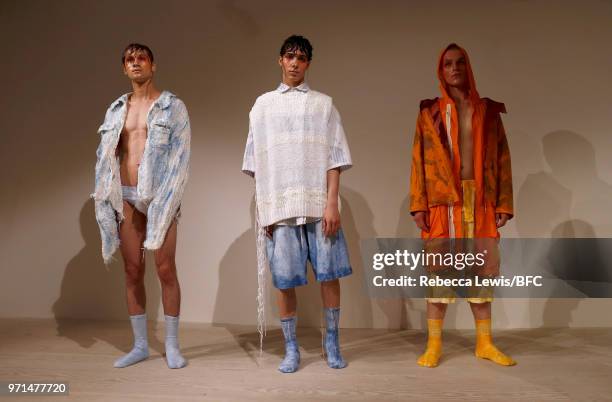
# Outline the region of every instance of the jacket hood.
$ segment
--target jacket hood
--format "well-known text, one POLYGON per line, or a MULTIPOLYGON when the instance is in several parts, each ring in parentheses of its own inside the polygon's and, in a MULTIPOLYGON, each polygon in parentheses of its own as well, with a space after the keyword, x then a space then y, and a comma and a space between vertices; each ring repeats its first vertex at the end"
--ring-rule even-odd
POLYGON ((443 72, 443 56, 450 48, 454 48, 459 50, 463 55, 465 59, 467 72, 469 89, 468 90, 470 99, 474 102, 480 101, 480 97, 477 91, 474 77, 467 51, 455 43, 451 43, 445 47, 439 55, 437 71, 439 81, 440 85, 440 89, 443 98, 450 99, 447 86, 444 79, 443 72))

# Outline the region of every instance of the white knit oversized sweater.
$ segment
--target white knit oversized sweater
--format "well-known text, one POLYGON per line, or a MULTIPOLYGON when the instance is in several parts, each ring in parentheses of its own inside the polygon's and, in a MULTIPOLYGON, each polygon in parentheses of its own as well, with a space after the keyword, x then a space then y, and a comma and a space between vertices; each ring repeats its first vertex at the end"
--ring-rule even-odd
POLYGON ((327 171, 335 168, 346 169, 352 166, 351 156, 339 114, 333 105, 331 97, 311 89, 304 83, 294 88, 282 84, 275 90, 264 94, 258 97, 250 113, 249 132, 243 162, 242 171, 255 177, 258 215, 259 224, 264 227, 293 217, 313 217, 318 218, 323 216, 327 198, 327 171))

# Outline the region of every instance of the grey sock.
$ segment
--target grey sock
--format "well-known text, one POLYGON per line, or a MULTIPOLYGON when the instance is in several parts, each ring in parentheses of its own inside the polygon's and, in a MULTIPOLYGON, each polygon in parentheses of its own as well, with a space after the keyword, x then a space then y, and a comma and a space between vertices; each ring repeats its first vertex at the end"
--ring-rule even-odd
POLYGON ((165 315, 166 329, 166 336, 165 343, 167 364, 169 368, 176 369, 184 367, 187 363, 184 357, 181 355, 178 342, 178 334, 179 316, 176 317, 165 315))
POLYGON ((130 319, 134 336, 134 345, 131 351, 127 354, 116 360, 113 367, 122 368, 132 365, 148 358, 149 354, 148 350, 147 329, 147 323, 146 314, 136 315, 130 316, 130 319))

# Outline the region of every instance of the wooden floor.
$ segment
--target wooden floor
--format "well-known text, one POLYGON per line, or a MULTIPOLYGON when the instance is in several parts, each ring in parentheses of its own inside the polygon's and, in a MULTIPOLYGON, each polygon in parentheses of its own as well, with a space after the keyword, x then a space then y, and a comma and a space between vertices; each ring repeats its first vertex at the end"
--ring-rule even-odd
POLYGON ((354 401, 405 400, 434 401, 440 400, 483 401, 612 400, 612 329, 542 329, 499 331, 495 334, 498 346, 519 361, 516 367, 501 367, 473 356, 473 331, 446 331, 444 335, 444 356, 438 369, 419 368, 415 362, 424 345, 424 332, 413 330, 396 331, 351 329, 341 330, 342 347, 350 366, 343 370, 329 370, 321 356, 321 335, 318 329, 298 328, 298 335, 302 351, 302 367, 296 374, 280 374, 276 369, 282 354, 282 339, 279 329, 268 330, 263 357, 259 358, 258 337, 253 327, 184 324, 181 329, 181 347, 190 364, 182 370, 168 370, 163 357, 163 324, 150 324, 150 342, 152 355, 147 361, 125 369, 112 368, 113 360, 131 347, 131 337, 128 322, 102 321, 0 320, 0 381, 68 381, 70 386, 70 397, 37 397, 3 398, 13 400, 156 401, 287 401, 350 400, 354 401))

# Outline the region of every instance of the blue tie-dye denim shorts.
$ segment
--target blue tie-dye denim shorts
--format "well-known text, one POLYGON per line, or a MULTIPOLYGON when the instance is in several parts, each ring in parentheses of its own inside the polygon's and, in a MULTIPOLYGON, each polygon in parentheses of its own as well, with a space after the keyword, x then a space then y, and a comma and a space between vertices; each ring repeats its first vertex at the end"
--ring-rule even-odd
POLYGON ((325 237, 322 230, 322 220, 318 221, 295 226, 283 225, 276 225, 272 233, 272 239, 266 237, 266 249, 274 286, 279 289, 287 289, 307 284, 307 261, 310 260, 317 282, 328 281, 350 275, 352 270, 349 260, 348 251, 343 232, 340 228, 334 237, 325 237))

